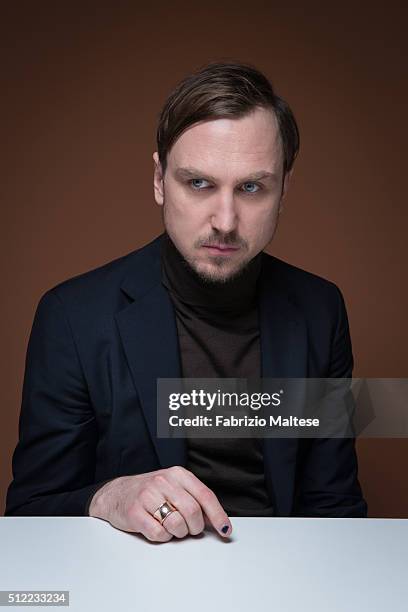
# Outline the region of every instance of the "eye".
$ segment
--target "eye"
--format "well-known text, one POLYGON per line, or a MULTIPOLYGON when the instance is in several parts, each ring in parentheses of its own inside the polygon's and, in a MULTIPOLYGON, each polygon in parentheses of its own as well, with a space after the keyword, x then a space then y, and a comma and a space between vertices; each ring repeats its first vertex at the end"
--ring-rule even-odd
POLYGON ((189 181, 189 183, 194 190, 201 190, 209 186, 209 183, 205 179, 197 178, 189 181))
POLYGON ((257 193, 262 188, 256 183, 251 182, 247 182, 243 184, 244 190, 247 193, 257 193))

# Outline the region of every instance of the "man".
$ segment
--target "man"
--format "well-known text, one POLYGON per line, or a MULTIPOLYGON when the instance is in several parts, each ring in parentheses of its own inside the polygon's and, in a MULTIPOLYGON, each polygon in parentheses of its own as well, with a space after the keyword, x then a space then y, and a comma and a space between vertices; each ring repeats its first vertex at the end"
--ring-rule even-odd
POLYGON ((230 536, 232 527, 228 516, 278 516, 364 517, 367 510, 357 478, 357 463, 353 439, 167 439, 156 437, 156 383, 158 378, 237 377, 351 377, 353 362, 347 317, 342 295, 336 285, 264 253, 275 232, 299 146, 297 124, 287 104, 276 95, 265 76, 252 67, 231 63, 215 63, 184 79, 169 97, 160 116, 154 160, 154 196, 162 211, 165 232, 146 246, 97 269, 68 280, 46 292, 38 305, 28 346, 18 444, 13 457, 13 481, 8 490, 6 515, 90 515, 106 520, 119 529, 141 533, 150 540, 163 541, 200 533, 208 522, 224 537, 230 536))

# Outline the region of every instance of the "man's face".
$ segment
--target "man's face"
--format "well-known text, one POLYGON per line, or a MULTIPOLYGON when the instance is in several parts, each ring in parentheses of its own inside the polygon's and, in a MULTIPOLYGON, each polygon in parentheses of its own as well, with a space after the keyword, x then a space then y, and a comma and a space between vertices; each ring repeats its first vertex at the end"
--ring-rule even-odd
POLYGON ((285 178, 283 187, 283 154, 277 121, 273 112, 267 109, 258 108, 242 118, 208 120, 194 125, 181 134, 169 152, 166 171, 163 178, 157 152, 153 156, 156 165, 154 177, 155 200, 163 209, 163 220, 166 231, 183 257, 203 280, 214 282, 224 282, 238 275, 255 256, 269 244, 275 232, 282 200, 286 192, 289 174, 285 178))

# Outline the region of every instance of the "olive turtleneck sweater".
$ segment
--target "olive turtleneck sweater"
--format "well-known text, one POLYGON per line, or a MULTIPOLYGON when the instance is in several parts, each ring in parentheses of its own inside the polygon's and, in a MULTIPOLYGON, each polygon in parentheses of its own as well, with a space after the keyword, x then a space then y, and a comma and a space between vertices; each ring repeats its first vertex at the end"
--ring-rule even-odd
MULTIPOLYGON (((186 378, 210 378, 219 377, 242 378, 260 378, 260 342, 257 293, 259 276, 262 264, 262 253, 258 254, 238 277, 224 283, 209 283, 202 280, 183 258, 168 235, 164 232, 161 251, 162 273, 162 282, 168 291, 175 309, 180 352, 182 376, 186 378)), ((212 439, 187 438, 187 468, 214 491, 227 513, 233 516, 273 516, 273 508, 265 487, 262 449, 258 440, 243 438, 212 439)))

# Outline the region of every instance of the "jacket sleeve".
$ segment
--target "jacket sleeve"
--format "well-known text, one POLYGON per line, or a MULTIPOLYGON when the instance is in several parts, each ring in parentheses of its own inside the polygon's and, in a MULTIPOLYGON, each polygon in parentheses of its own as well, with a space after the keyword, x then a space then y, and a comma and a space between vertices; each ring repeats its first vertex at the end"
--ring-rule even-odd
POLYGON ((19 427, 19 440, 12 459, 13 480, 7 491, 5 516, 82 516, 86 514, 92 494, 104 483, 94 481, 97 438, 96 421, 71 329, 61 299, 53 288, 43 295, 37 307, 27 349, 19 427))
MULTIPOLYGON (((300 476, 299 480, 300 484, 295 505, 294 515, 309 517, 367 517, 367 508, 358 479, 357 457, 355 447, 355 439, 351 437, 303 439, 303 450, 299 466, 300 476)), ((333 285, 336 314, 336 323, 332 343, 330 366, 327 378, 351 378, 354 365, 347 313, 343 297, 339 289, 333 285)))

